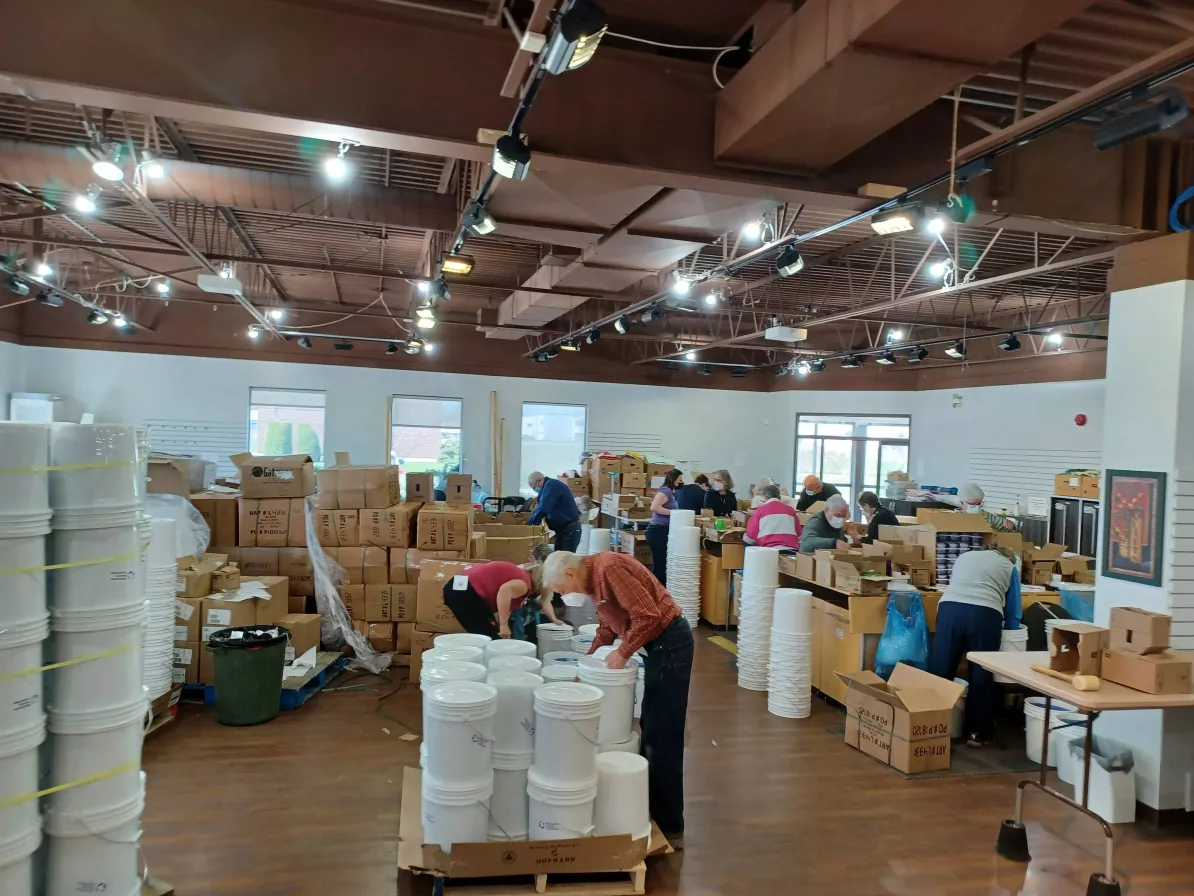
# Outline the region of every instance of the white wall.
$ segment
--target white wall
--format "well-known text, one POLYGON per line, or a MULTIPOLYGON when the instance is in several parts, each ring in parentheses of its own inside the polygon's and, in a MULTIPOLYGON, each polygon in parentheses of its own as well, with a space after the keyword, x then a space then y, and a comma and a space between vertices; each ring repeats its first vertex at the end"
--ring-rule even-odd
POLYGON ((12 343, 0 341, 0 420, 8 419, 8 398, 10 393, 16 391, 24 391, 22 377, 23 348, 12 343))

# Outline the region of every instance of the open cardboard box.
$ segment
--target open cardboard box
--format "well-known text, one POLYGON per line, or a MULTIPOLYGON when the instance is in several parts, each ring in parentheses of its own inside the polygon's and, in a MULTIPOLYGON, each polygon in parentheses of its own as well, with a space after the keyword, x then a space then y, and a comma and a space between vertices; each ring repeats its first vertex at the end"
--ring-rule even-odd
POLYGON ((1172 618, 1167 615, 1132 607, 1113 607, 1110 613, 1110 650, 1144 655, 1162 653, 1169 647, 1172 618))
POLYGON ((421 817, 421 773, 419 769, 405 768, 403 773, 398 852, 398 869, 421 873, 434 873, 456 878, 499 877, 559 873, 598 873, 633 870, 649 855, 669 853, 673 851, 653 823, 650 838, 633 839, 628 835, 608 836, 558 840, 512 841, 454 844, 451 852, 444 852, 438 845, 424 844, 421 817))
POLYGON ((1050 668, 1055 671, 1083 675, 1101 676, 1102 653, 1108 649, 1110 638, 1110 630, 1088 623, 1074 621, 1059 624, 1053 628, 1052 640, 1049 646, 1050 668))
POLYGON ((884 570, 877 572, 869 569, 860 569, 858 565, 847 561, 836 560, 832 562, 835 588, 852 594, 863 595, 886 594, 888 584, 892 579, 884 574, 886 564, 882 561, 877 561, 884 566, 884 570))

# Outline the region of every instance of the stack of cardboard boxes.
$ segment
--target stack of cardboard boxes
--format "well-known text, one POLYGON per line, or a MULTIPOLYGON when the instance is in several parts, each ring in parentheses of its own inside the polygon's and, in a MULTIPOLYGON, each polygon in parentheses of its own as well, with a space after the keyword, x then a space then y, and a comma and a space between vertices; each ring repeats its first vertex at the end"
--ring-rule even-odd
POLYGON ((1108 681, 1150 694, 1183 694, 1191 692, 1191 653, 1169 650, 1171 616, 1133 607, 1116 607, 1111 610, 1109 629, 1082 622, 1065 622, 1054 627, 1050 646, 1050 669, 1064 673, 1098 677, 1108 681))
POLYGON ((574 486, 574 480, 568 480, 574 494, 587 494, 598 501, 609 494, 631 495, 638 497, 650 497, 663 483, 663 479, 670 470, 674 469, 674 465, 649 463, 639 454, 624 454, 620 456, 606 455, 593 455, 586 458, 583 467, 583 478, 574 486), (578 492, 578 487, 587 479, 587 492, 578 492))

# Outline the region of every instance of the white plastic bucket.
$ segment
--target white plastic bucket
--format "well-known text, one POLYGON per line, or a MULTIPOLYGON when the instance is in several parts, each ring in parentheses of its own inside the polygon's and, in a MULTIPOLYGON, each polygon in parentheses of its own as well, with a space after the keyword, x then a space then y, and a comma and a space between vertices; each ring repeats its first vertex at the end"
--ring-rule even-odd
POLYGON ((751 546, 746 548, 744 554, 743 579, 744 585, 755 585, 763 587, 773 587, 778 585, 778 565, 779 553, 778 549, 758 546, 751 546))
POLYGON ((104 654, 108 655, 52 670, 52 708, 59 713, 71 714, 123 708, 142 699, 142 637, 147 607, 143 605, 116 612, 75 612, 68 615, 56 615, 52 622, 51 655, 56 663, 104 654))
POLYGON ((574 682, 578 680, 577 666, 574 664, 561 664, 557 663, 545 667, 541 670, 540 674, 544 681, 559 682, 574 682))
POLYGON ((425 740, 427 745, 427 772, 436 780, 448 786, 475 786, 491 780, 491 756, 498 694, 493 686, 478 681, 452 681, 432 688, 424 693, 423 719, 425 740))
POLYGON ((612 550, 611 536, 611 530, 606 528, 591 528, 589 537, 588 554, 595 554, 604 552, 608 552, 612 550))
POLYGON ((561 664, 574 665, 579 662, 580 656, 570 650, 564 650, 562 651, 553 651, 546 654, 541 657, 542 662, 544 667, 561 664))
POLYGON ((595 775, 589 779, 575 783, 561 782, 551 776, 543 776, 536 765, 528 770, 527 794, 528 798, 528 831, 530 840, 571 839, 589 837, 593 831, 593 810, 598 788, 595 775))
POLYGON ((165 570, 173 573, 176 568, 177 555, 175 522, 172 518, 160 517, 150 518, 150 538, 146 558, 147 569, 158 570, 165 570))
POLYGON ((586 684, 566 682, 546 683, 534 691, 535 722, 534 763, 542 777, 565 784, 578 784, 592 780, 595 775, 595 760, 597 753, 597 735, 603 697, 602 690, 586 684))
POLYGON ((624 752, 638 754, 641 752, 640 734, 636 731, 632 731, 631 736, 628 740, 621 743, 605 744, 599 746, 599 753, 616 752, 624 752))
MULTIPOLYGON (((103 818, 137 800, 142 791, 140 763, 147 702, 143 699, 138 703, 117 711, 103 711, 70 715, 51 712, 49 718, 51 760, 51 785, 56 786, 126 766, 130 769, 100 780, 62 790, 49 796, 46 812, 47 824, 59 829, 65 825, 77 822, 94 831, 103 818)), ((117 824, 128 819, 118 818, 117 824)))
POLYGON ((47 871, 46 896, 76 896, 81 893, 109 893, 115 896, 135 896, 140 892, 141 880, 140 840, 141 830, 139 818, 135 817, 117 827, 102 832, 80 833, 73 836, 61 836, 50 832, 47 856, 47 871))
POLYGON ((449 646, 442 647, 438 645, 422 653, 422 662, 425 667, 443 662, 464 662, 484 664, 484 651, 478 647, 460 646, 453 647, 449 646))
POLYGON ((420 687, 424 695, 436 686, 449 682, 483 682, 487 676, 487 669, 479 663, 455 661, 445 661, 427 666, 422 669, 420 676, 420 687))
POLYGON ((42 686, 43 673, 39 672, 43 664, 43 643, 48 634, 48 620, 43 616, 42 620, 0 632, 0 736, 26 730, 39 724, 43 709, 42 686))
MULTIPOLYGON (((1023 652, 1027 651, 1028 635, 1028 629, 1026 625, 1021 625, 1018 630, 1002 629, 1000 652, 1023 652)), ((995 675, 994 678, 996 682, 1005 684, 1014 683, 1012 679, 1003 676, 995 675)))
POLYGON ((53 564, 81 563, 85 565, 53 570, 50 577, 49 603, 53 611, 86 611, 106 609, 123 609, 144 600, 144 582, 139 574, 140 542, 136 525, 111 528, 56 530, 51 537, 49 556, 53 564))
POLYGON ((965 706, 968 693, 968 681, 956 677, 953 682, 963 687, 962 692, 956 700, 952 711, 950 733, 951 739, 957 739, 965 736, 965 706))
POLYGON ((0 538, 15 538, 45 536, 51 532, 51 511, 46 511, 41 513, 30 514, 26 513, 16 514, 10 514, 0 513, 0 538))
POLYGON ((0 591, 3 595, 0 605, 0 630, 44 619, 47 605, 46 590, 46 562, 45 537, 41 535, 20 537, 0 537, 0 591), (28 570, 19 573, 13 570, 28 570))
POLYGON ((586 635, 578 634, 571 638, 571 651, 581 656, 587 655, 590 651, 592 644, 593 638, 586 635))
MULTIPOLYGON (((39 748, 47 735, 43 716, 39 724, 16 734, 0 735, 0 804, 37 793, 39 787, 39 748)), ((0 807, 0 851, 8 844, 27 838, 31 833, 40 829, 40 816, 36 797, 0 807)), ((8 892, 0 888, 0 893, 8 892)))
POLYGON ((812 624, 812 593, 806 590, 798 589, 778 588, 775 593, 772 615, 772 628, 777 632, 785 634, 803 634, 811 632, 812 624))
POLYGON ((581 682, 598 687, 603 693, 601 712, 597 738, 599 744, 620 743, 629 739, 633 726, 635 695, 638 673, 638 662, 633 662, 618 670, 607 668, 605 660, 586 656, 578 662, 578 675, 581 682))
POLYGON ((445 852, 450 852, 452 844, 486 842, 490 810, 489 803, 494 787, 492 772, 489 779, 463 786, 438 779, 429 772, 422 775, 422 815, 424 843, 438 844, 445 852))
POLYGON ((449 633, 436 636, 435 643, 435 648, 444 648, 467 647, 479 648, 484 652, 494 640, 485 635, 473 633, 449 633))
POLYGON ((600 625, 596 623, 580 625, 578 629, 578 634, 585 635, 591 638, 595 638, 599 630, 600 625))
POLYGON ((488 823, 487 834, 489 840, 526 840, 528 833, 528 801, 527 788, 528 764, 520 768, 504 768, 494 767, 492 794, 489 806, 490 816, 488 823))
POLYGON ((634 710, 633 714, 635 719, 641 719, 642 706, 645 689, 645 667, 640 666, 638 670, 635 691, 635 697, 634 710))
MULTIPOLYGON (((1024 701, 1026 751, 1029 761, 1040 764, 1043 730, 1045 697, 1028 697, 1024 701)), ((1076 713, 1077 707, 1054 699, 1051 706, 1050 719, 1050 744, 1047 765, 1051 767, 1055 765, 1056 761, 1052 730, 1067 724, 1066 720, 1059 716, 1076 713)))
POLYGON ((6 843, 0 841, 0 892, 8 896, 34 896, 34 854, 40 846, 42 839, 41 827, 39 823, 23 837, 6 843))
POLYGON ((598 784, 593 819, 595 836, 626 834, 636 838, 650 835, 651 828, 648 801, 648 763, 644 757, 627 752, 608 752, 598 755, 596 762, 598 784))
POLYGON ((53 508, 77 510, 116 508, 123 509, 138 503, 143 494, 143 475, 138 465, 137 438, 134 426, 119 424, 89 424, 53 423, 50 432, 50 461, 53 466, 72 468, 51 471, 49 482, 50 503, 53 508))
POLYGON ((485 648, 485 659, 487 663, 498 657, 515 656, 536 657, 536 646, 528 641, 509 639, 491 640, 485 648))
POLYGON ((488 667, 491 673, 499 671, 518 671, 539 675, 542 668, 542 662, 534 656, 504 655, 499 655, 488 660, 488 667))
POLYGON ((497 707, 494 728, 494 749, 503 753, 525 754, 533 752, 535 727, 534 702, 534 690, 545 682, 540 676, 527 672, 490 672, 486 682, 497 690, 497 707))
POLYGON ((49 440, 49 424, 0 421, 0 516, 42 515, 50 509, 48 487, 49 440))
POLYGON ((696 512, 692 510, 678 510, 673 510, 669 518, 669 526, 686 527, 690 527, 695 525, 696 512))
POLYGON ((540 659, 545 659, 548 654, 555 652, 571 652, 571 640, 573 633, 571 626, 565 624, 544 623, 536 626, 537 654, 540 659))

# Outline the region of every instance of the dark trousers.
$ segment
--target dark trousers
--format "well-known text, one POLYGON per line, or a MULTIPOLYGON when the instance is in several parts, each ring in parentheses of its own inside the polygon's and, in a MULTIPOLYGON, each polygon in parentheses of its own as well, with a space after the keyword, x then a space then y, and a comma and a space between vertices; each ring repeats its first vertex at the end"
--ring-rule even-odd
POLYGON ((443 587, 444 604, 449 608, 466 632, 486 635, 497 640, 500 634, 500 629, 495 619, 495 615, 481 596, 470 585, 460 590, 454 589, 454 579, 450 579, 443 587))
POLYGON ((646 541, 652 552, 652 569, 653 573, 660 583, 666 587, 667 550, 669 530, 667 526, 662 526, 650 523, 645 531, 646 541))
MULTIPOLYGON (((928 668, 932 674, 952 680, 956 675, 959 664, 968 651, 996 651, 1000 649, 1002 637, 1003 615, 993 608, 951 601, 940 601, 938 608, 934 645, 928 668)), ((995 687, 992 673, 974 664, 969 664, 969 687, 966 703, 966 731, 986 740, 994 734, 995 687)))
POLYGON ((684 805, 683 770, 686 715, 694 649, 693 634, 686 620, 682 616, 672 622, 662 635, 646 645, 643 705, 640 719, 642 752, 649 763, 649 802, 651 815, 665 835, 681 835, 684 831, 684 805))
POLYGON ((554 530, 554 550, 561 551, 576 552, 579 545, 582 532, 580 521, 575 521, 554 530))

